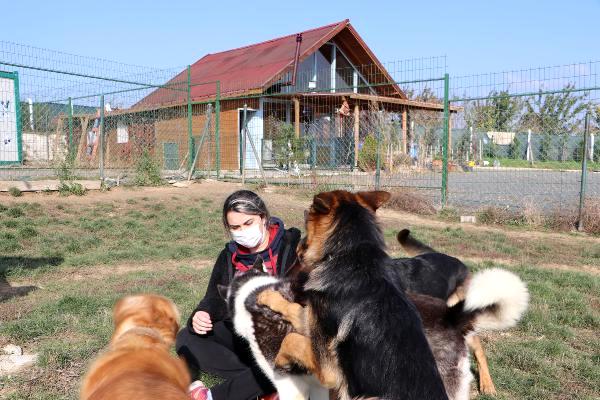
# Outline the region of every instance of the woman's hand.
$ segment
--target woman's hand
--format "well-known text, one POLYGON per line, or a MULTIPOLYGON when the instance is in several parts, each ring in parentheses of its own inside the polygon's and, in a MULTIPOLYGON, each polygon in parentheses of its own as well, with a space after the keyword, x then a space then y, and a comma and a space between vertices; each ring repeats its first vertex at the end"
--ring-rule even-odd
POLYGON ((199 311, 194 314, 192 321, 192 326, 194 331, 199 334, 205 334, 212 330, 212 322, 210 316, 207 312, 203 311, 199 311))

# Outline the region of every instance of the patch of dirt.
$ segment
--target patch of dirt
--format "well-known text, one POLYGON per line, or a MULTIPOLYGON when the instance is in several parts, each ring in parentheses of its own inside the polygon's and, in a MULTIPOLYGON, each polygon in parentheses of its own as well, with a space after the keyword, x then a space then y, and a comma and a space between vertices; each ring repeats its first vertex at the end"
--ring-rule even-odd
POLYGON ((144 271, 173 271, 182 266, 190 267, 197 270, 213 266, 214 260, 202 259, 182 259, 180 260, 162 260, 140 263, 124 263, 93 266, 77 267, 60 267, 53 271, 36 276, 35 279, 29 278, 16 278, 10 282, 14 285, 33 284, 43 288, 44 283, 50 280, 54 282, 69 281, 94 280, 104 278, 110 276, 121 275, 133 272, 144 271))
POLYGON ((125 201, 131 199, 140 200, 146 197, 156 200, 172 200, 173 195, 174 197, 200 199, 201 197, 208 198, 224 198, 231 192, 242 188, 241 184, 209 180, 198 183, 194 183, 188 187, 184 188, 179 188, 171 186, 145 187, 115 187, 105 192, 99 191, 89 191, 83 196, 61 196, 57 193, 25 192, 19 197, 13 197, 7 194, 0 193, 0 202, 12 204, 36 202, 42 204, 55 203, 60 199, 63 203, 84 205, 110 201, 125 201))
POLYGON ((596 244, 600 244, 600 238, 581 234, 572 234, 553 232, 546 232, 534 230, 520 231, 499 227, 476 225, 456 223, 427 218, 412 214, 386 209, 382 209, 377 212, 382 222, 387 225, 397 226, 398 230, 412 225, 419 226, 424 226, 443 229, 447 227, 460 228, 466 231, 489 232, 500 232, 510 237, 530 240, 541 239, 550 239, 562 242, 584 241, 596 244))

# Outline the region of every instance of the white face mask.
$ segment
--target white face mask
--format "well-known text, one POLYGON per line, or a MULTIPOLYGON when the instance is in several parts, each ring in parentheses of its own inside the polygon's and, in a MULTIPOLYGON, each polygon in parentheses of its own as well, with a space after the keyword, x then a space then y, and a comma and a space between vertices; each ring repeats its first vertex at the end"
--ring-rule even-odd
POLYGON ((234 231, 230 231, 233 239, 238 244, 247 248, 253 248, 259 245, 263 241, 264 234, 261 228, 262 223, 257 223, 247 228, 239 230, 234 231))

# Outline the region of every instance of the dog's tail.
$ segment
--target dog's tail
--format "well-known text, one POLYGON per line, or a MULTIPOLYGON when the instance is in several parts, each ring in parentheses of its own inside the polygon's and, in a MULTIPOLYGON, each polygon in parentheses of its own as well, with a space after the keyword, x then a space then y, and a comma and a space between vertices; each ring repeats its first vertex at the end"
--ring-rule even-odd
POLYGON ((402 229, 397 235, 397 239, 400 244, 406 253, 412 256, 416 256, 428 253, 432 253, 436 251, 416 239, 410 235, 410 230, 406 229, 402 229))
POLYGON ((466 289, 464 302, 459 303, 462 307, 463 320, 473 331, 496 330, 507 329, 516 325, 528 307, 529 293, 525 283, 515 274, 506 270, 498 268, 493 268, 481 271, 473 275, 466 289))

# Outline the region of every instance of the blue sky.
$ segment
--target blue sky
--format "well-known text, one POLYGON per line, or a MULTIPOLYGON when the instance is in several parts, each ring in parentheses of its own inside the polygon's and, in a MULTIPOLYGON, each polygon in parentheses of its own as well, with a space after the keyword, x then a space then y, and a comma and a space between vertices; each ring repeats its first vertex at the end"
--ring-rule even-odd
POLYGON ((152 67, 170 67, 188 65, 207 53, 225 50, 349 18, 354 26, 382 62, 418 57, 447 55, 448 72, 454 75, 499 71, 546 65, 556 65, 600 59, 600 0, 553 1, 514 0, 492 1, 325 1, 321 0, 236 2, 228 1, 112 1, 33 1, 8 1, 2 7, 3 18, 1 40, 152 67))

